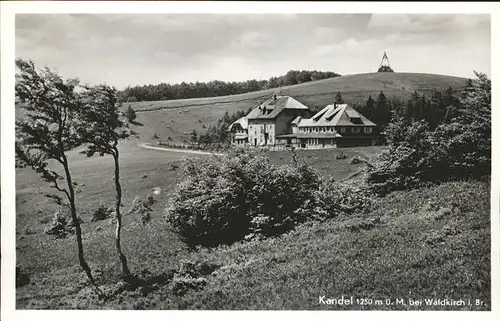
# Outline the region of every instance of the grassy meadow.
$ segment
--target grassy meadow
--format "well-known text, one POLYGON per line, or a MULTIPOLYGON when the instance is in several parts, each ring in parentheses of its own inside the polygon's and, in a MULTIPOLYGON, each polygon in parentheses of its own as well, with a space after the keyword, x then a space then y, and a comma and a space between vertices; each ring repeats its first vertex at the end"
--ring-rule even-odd
MULTIPOLYGON (((233 113, 239 110, 246 110, 267 99, 273 94, 281 92, 279 88, 229 96, 189 99, 124 103, 124 109, 131 105, 137 112, 137 124, 134 129, 144 141, 155 141, 154 134, 164 141, 169 137, 174 141, 181 142, 189 139, 189 133, 193 128, 198 132, 203 132, 205 128, 212 124, 222 117, 226 111, 233 113)), ((374 99, 382 90, 388 99, 408 99, 415 90, 425 93, 433 89, 461 88, 467 83, 465 78, 431 74, 407 73, 370 73, 364 74, 348 75, 334 78, 319 80, 281 88, 282 94, 291 96, 310 107, 324 107, 332 102, 337 92, 341 91, 344 102, 355 104, 364 104, 370 94, 374 99)))
MULTIPOLYGON (((211 249, 189 250, 162 218, 169 193, 182 178, 181 169, 171 165, 180 163, 185 157, 212 157, 182 153, 156 151, 139 148, 137 141, 128 141, 120 145, 125 212, 135 196, 142 196, 155 187, 163 189, 157 203, 153 204, 152 221, 144 226, 134 214, 125 216, 125 226, 122 237, 123 249, 129 260, 131 269, 147 281, 147 286, 134 290, 124 290, 118 276, 120 269, 114 250, 114 226, 107 221, 91 222, 91 213, 101 201, 111 205, 114 200, 111 159, 98 157, 88 158, 76 151, 71 156, 74 179, 78 182, 77 207, 84 222, 82 226, 86 256, 103 291, 111 295, 108 301, 98 301, 87 283, 77 261, 74 237, 58 240, 42 232, 56 208, 42 196, 47 190, 29 169, 17 170, 17 242, 16 247, 17 263, 29 277, 28 283, 16 290, 18 309, 297 309, 465 309, 484 310, 489 308, 489 251, 489 184, 474 182, 456 182, 419 190, 393 193, 378 200, 371 211, 320 223, 308 223, 282 236, 261 241, 243 242, 211 249), (463 298, 478 298, 487 303, 478 307, 415 307, 403 305, 397 307, 368 305, 338 306, 319 305, 317 298, 323 295, 330 297, 351 296, 376 299, 463 298), (203 277, 208 281, 203 288, 178 295, 173 293, 170 281, 183 260, 210 263, 215 268, 203 277), (459 211, 447 212, 458 199, 459 211)), ((353 156, 359 156, 370 160, 381 151, 378 147, 342 149, 347 158, 336 160, 337 150, 300 151, 298 156, 324 175, 330 175, 339 180, 345 180, 362 169, 363 165, 349 163, 353 156)), ((291 161, 290 152, 266 152, 275 164, 282 164, 291 161)))
MULTIPOLYGON (((304 310, 328 309, 409 310, 491 310, 490 286, 490 185, 484 182, 454 182, 408 191, 394 192, 384 197, 376 198, 371 208, 346 216, 304 224, 281 236, 207 249, 190 249, 172 230, 164 218, 164 210, 177 184, 183 180, 182 163, 184 159, 215 156, 193 154, 186 151, 170 152, 141 148, 142 143, 155 141, 154 134, 164 141, 170 136, 173 141, 181 142, 193 128, 200 132, 223 116, 226 111, 246 110, 270 96, 274 90, 232 96, 172 101, 130 103, 137 112, 137 122, 131 125, 140 137, 120 143, 121 182, 123 191, 124 228, 122 232, 122 247, 131 268, 144 282, 139 288, 128 288, 119 278, 120 266, 114 250, 114 225, 108 220, 91 222, 92 215, 99 204, 114 205, 113 161, 110 157, 86 157, 79 149, 69 153, 70 167, 76 186, 76 203, 78 214, 83 220, 82 229, 85 254, 100 287, 109 297, 103 301, 96 297, 78 263, 75 236, 60 240, 44 233, 58 207, 44 196, 53 192, 31 169, 16 169, 16 261, 24 276, 25 284, 16 288, 16 309, 281 309, 304 310), (177 293, 173 284, 183 262, 194 262, 211 267, 198 276, 204 280, 198 288, 177 293), (480 306, 412 306, 408 304, 388 305, 385 300, 433 299, 483 300, 480 306), (151 221, 144 225, 139 214, 126 214, 135 197, 143 197, 159 187, 161 191, 152 207, 151 221), (384 304, 324 305, 319 303, 319 297, 338 298, 343 296, 384 301, 384 304)), ((462 87, 467 80, 461 78, 427 74, 379 73, 338 77, 283 88, 283 92, 312 107, 328 105, 339 90, 347 103, 363 102, 368 95, 376 96, 382 89, 389 99, 408 97, 415 89, 424 92, 432 88, 462 87)), ((385 147, 361 147, 330 150, 297 150, 297 156, 324 177, 329 176, 352 185, 360 184, 366 164, 350 162, 356 155, 372 163, 385 147), (342 152, 347 158, 337 159, 342 152)), ((262 151, 275 164, 286 164, 292 161, 292 152, 262 151)))

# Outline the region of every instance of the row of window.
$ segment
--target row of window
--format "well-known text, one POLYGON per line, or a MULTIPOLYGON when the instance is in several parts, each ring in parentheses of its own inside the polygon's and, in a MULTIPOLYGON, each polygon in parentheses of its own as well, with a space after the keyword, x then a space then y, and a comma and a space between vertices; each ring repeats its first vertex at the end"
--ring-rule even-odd
POLYGON ((320 139, 315 138, 311 139, 307 139, 307 144, 310 145, 334 145, 335 143, 334 139, 320 139))
POLYGON ((233 139, 233 143, 237 145, 244 145, 246 144, 246 140, 239 140, 233 139))
MULTIPOLYGON (((334 128, 335 127, 308 127, 304 128, 300 128, 299 131, 301 133, 334 133, 336 132, 334 128)), ((354 133, 360 133, 362 128, 358 127, 351 127, 349 132, 349 127, 340 127, 339 129, 340 133, 348 133, 346 132, 354 133)), ((370 133, 372 132, 372 128, 370 127, 363 127, 364 129, 364 133, 370 133)))
POLYGON ((300 133, 313 133, 326 132, 330 132, 334 133, 335 131, 334 127, 304 127, 306 128, 301 128, 299 129, 300 133))

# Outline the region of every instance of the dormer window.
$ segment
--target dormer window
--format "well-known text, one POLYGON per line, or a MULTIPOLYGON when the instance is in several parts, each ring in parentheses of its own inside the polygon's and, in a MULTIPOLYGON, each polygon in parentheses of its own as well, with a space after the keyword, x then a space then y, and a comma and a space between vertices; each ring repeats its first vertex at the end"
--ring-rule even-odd
POLYGON ((362 121, 360 117, 350 117, 350 119, 351 123, 356 124, 362 124, 362 121))

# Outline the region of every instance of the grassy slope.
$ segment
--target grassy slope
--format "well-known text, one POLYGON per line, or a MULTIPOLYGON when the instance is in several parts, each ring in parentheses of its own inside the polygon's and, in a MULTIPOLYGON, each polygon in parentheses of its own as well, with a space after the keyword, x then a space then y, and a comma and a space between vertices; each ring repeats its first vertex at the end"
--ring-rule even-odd
MULTIPOLYGON (((54 207, 45 201, 40 193, 46 191, 28 170, 17 171, 17 229, 20 233, 16 248, 18 264, 30 274, 31 284, 17 289, 17 308, 111 308, 222 309, 335 309, 340 307, 317 305, 319 294, 334 297, 344 294, 377 299, 394 298, 477 298, 489 302, 489 249, 489 185, 482 183, 452 183, 421 190, 394 193, 380 200, 372 211, 344 219, 306 225, 282 237, 258 242, 237 244, 208 251, 190 252, 161 218, 168 194, 181 177, 180 170, 169 170, 170 164, 188 155, 138 149, 135 141, 121 146, 125 210, 135 195, 145 195, 152 187, 160 186, 163 190, 160 201, 155 205, 152 222, 144 227, 133 214, 126 216, 123 236, 125 252, 134 271, 159 276, 156 290, 148 293, 126 291, 102 305, 93 300, 89 288, 81 285, 85 279, 77 264, 74 239, 56 240, 42 233, 45 225, 38 220, 50 217, 54 207), (168 283, 170 270, 178 268, 181 259, 211 261, 223 266, 212 275, 207 276, 208 284, 202 291, 190 291, 182 298, 171 294, 168 283), (436 211, 456 200, 466 200, 467 207, 459 214, 436 219, 436 211), (355 228, 378 217, 380 221, 367 230, 355 228), (37 234, 26 234, 21 231, 26 226, 37 234)), ((108 186, 105 178, 111 178, 111 161, 103 158, 88 159, 75 152, 73 170, 82 190, 79 196, 79 209, 83 218, 84 242, 88 259, 104 290, 111 291, 120 287, 116 284, 119 266, 114 254, 113 237, 114 227, 106 221, 90 223, 90 212, 99 201, 113 202, 112 181, 108 186), (96 231, 96 226, 102 226, 103 231, 96 231)), ((358 155, 369 159, 380 151, 376 148, 344 149, 348 159, 337 160, 334 155, 339 151, 305 151, 299 156, 323 173, 343 180, 361 167, 349 163, 351 156, 358 155)), ((291 159, 288 153, 269 152, 274 163, 286 163, 291 159)), ((370 308, 357 306, 352 309, 370 308)), ((399 309, 411 308, 401 305, 399 309)))
MULTIPOLYGON (((207 127, 221 118, 226 110, 231 113, 241 110, 247 110, 266 99, 275 92, 279 93, 279 89, 275 89, 230 96, 168 101, 140 102, 129 104, 135 109, 139 111, 137 120, 144 126, 134 126, 143 140, 150 141, 155 132, 163 140, 170 136, 174 141, 181 141, 188 138, 187 132, 193 129, 199 132, 204 131, 203 124, 207 127)), ((458 88, 465 85, 467 79, 456 77, 430 74, 408 73, 372 73, 351 75, 305 83, 281 88, 284 95, 290 95, 311 107, 322 107, 330 103, 338 91, 342 92, 343 99, 349 103, 364 103, 369 95, 375 98, 382 89, 390 100, 395 97, 401 99, 408 98, 415 90, 426 92, 433 88, 458 88)), ((128 104, 124 104, 125 109, 128 104)))
MULTIPOLYGON (((391 309, 468 309, 481 310, 490 309, 490 265, 489 184, 475 182, 457 182, 408 192, 396 192, 378 201, 373 210, 350 217, 313 224, 307 224, 281 237, 190 253, 160 219, 145 227, 138 225, 128 226, 124 234, 125 251, 131 260, 134 270, 159 276, 152 291, 124 291, 105 304, 98 304, 88 287, 83 287, 74 277, 84 278, 76 265, 72 246, 63 241, 44 240, 45 260, 55 260, 49 273, 34 273, 31 284, 17 290, 18 308, 169 309, 390 309, 390 306, 326 306, 317 304, 320 295, 336 298, 342 295, 375 299, 419 299, 428 298, 479 299, 486 302, 484 306, 472 307, 414 307, 402 305, 391 309), (168 286, 170 270, 177 268, 181 259, 209 261, 223 266, 206 277, 208 283, 202 290, 189 292, 183 296, 173 295, 168 286), (465 205, 459 213, 442 217, 438 216, 439 208, 448 207, 455 200, 463 200, 465 205), (372 222, 374 218, 379 218, 366 229, 361 228, 363 223, 372 222)), ((118 287, 110 269, 119 269, 112 259, 112 231, 108 228, 104 232, 87 235, 85 240, 93 267, 100 271, 96 273, 104 291, 111 292, 118 287)))
MULTIPOLYGON (((30 271, 46 272, 53 267, 68 267, 74 264, 73 242, 61 248, 63 242, 51 240, 43 231, 50 221, 57 206, 45 197, 45 193, 54 193, 53 189, 48 188, 31 169, 16 169, 16 230, 19 235, 17 243, 18 262, 30 271)), ((160 221, 170 193, 182 178, 181 168, 171 170, 171 164, 179 164, 184 158, 207 157, 194 154, 165 152, 140 148, 137 141, 128 141, 120 144, 121 181, 123 193, 124 212, 128 209, 136 196, 144 196, 155 187, 160 187, 162 191, 152 213, 153 221, 160 221)), ((108 157, 98 157, 88 158, 76 151, 69 156, 74 181, 78 182, 77 205, 78 212, 84 221, 82 228, 85 237, 100 234, 94 231, 98 225, 102 227, 111 234, 113 228, 107 221, 91 222, 92 212, 101 202, 108 205, 113 205, 115 196, 113 177, 113 161, 108 157)), ((306 161, 325 174, 333 175, 335 179, 344 179, 358 171, 361 165, 351 165, 348 160, 355 155, 366 157, 367 153, 376 154, 379 148, 351 148, 344 151, 349 158, 341 160, 335 160, 336 151, 329 150, 298 152, 306 161)), ((290 161, 291 155, 287 153, 270 152, 269 155, 275 164, 282 164, 290 161)), ((140 218, 132 216, 125 216, 124 225, 135 224, 140 218)), ((99 264, 106 265, 111 254, 105 251, 102 260, 98 259, 99 264)), ((96 247, 89 249, 93 256, 103 252, 99 243, 96 247)), ((113 241, 110 234, 108 242, 113 241)), ((133 256, 132 261, 138 258, 133 256)))

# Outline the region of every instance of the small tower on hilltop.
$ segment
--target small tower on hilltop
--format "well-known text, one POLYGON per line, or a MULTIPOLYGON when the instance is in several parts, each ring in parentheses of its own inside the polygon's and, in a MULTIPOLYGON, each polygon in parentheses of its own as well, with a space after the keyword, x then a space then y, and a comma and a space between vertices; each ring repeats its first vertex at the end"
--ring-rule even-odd
POLYGON ((387 55, 385 51, 384 52, 378 71, 379 72, 394 72, 394 71, 390 66, 389 60, 387 55))

